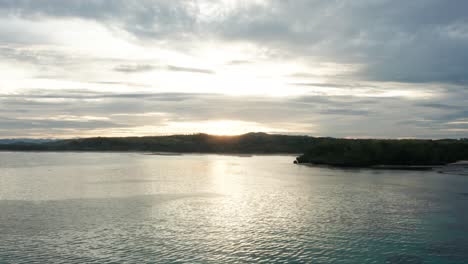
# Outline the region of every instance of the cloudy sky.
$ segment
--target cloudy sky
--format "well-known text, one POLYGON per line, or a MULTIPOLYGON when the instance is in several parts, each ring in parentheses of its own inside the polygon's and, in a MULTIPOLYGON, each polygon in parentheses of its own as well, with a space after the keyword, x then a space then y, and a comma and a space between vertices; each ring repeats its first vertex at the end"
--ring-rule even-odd
POLYGON ((201 132, 216 134, 238 134, 253 131, 335 137, 420 138, 468 138, 468 1, 458 0, 181 0, 0 0, 0 138, 19 137, 71 137, 185 134, 201 132))

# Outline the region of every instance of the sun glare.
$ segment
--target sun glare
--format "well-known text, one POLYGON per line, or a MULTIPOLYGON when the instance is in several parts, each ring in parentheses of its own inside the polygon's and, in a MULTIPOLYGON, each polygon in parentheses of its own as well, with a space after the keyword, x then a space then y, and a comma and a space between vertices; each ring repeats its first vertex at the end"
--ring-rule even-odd
POLYGON ((195 133, 205 133, 215 135, 238 135, 247 133, 252 132, 285 132, 285 130, 276 129, 269 127, 264 126, 254 122, 249 122, 237 120, 218 120, 214 121, 190 122, 171 122, 166 125, 163 129, 165 130, 164 133, 169 134, 176 134, 185 133, 188 131, 192 131, 195 133))

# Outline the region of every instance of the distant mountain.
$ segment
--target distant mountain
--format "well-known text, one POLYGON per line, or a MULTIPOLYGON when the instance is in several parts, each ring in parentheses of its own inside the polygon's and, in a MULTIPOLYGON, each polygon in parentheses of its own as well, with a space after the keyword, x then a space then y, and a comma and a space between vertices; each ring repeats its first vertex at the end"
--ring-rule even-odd
POLYGON ((468 160, 468 139, 423 140, 413 139, 398 140, 317 138, 308 136, 276 135, 263 133, 249 133, 244 135, 234 136, 218 136, 202 134, 143 137, 101 137, 63 140, 28 140, 20 139, 3 141, 7 143, 0 143, 0 150, 19 151, 134 151, 157 152, 198 153, 264 154, 303 154, 296 159, 296 163, 307 163, 337 166, 353 166, 358 167, 380 165, 440 165, 455 162, 459 160, 468 160))
POLYGON ((103 137, 61 140, 46 142, 22 142, 20 141, 8 144, 0 144, 0 150, 13 150, 26 151, 30 150, 39 151, 135 151, 158 152, 178 152, 187 153, 191 152, 208 153, 292 153, 296 154, 303 153, 314 138, 306 136, 271 135, 264 133, 249 133, 244 135, 234 136, 217 136, 204 134, 161 136, 139 137, 115 137, 109 138, 103 137))
POLYGON ((0 139, 0 144, 6 144, 25 143, 45 143, 49 142, 56 141, 56 139, 40 139, 22 138, 11 138, 9 139, 0 139))

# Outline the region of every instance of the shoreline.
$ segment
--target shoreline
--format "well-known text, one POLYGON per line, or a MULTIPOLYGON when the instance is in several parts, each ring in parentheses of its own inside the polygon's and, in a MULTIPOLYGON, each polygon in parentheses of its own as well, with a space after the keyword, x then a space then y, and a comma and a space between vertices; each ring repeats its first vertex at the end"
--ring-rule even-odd
POLYGON ((362 169, 375 170, 406 171, 431 171, 436 172, 442 174, 462 176, 468 176, 468 166, 464 167, 458 167, 452 163, 444 165, 381 165, 359 166, 353 166, 335 165, 325 164, 303 163, 299 163, 295 165, 303 165, 309 167, 313 167, 333 169, 353 169, 358 170, 362 169))
POLYGON ((341 165, 324 164, 304 163, 297 163, 297 165, 302 165, 310 167, 323 167, 327 168, 348 169, 362 169, 385 170, 403 170, 426 171, 430 171, 436 169, 440 169, 448 166, 446 165, 373 165, 363 166, 341 165))
POLYGON ((217 155, 236 156, 241 157, 264 156, 287 156, 296 157, 302 154, 298 153, 288 153, 290 152, 283 153, 279 152, 275 153, 263 153, 259 152, 253 153, 231 152, 177 152, 153 151, 131 150, 0 150, 0 153, 4 153, 8 152, 15 153, 129 153, 146 155, 151 156, 171 156, 194 155, 217 155))

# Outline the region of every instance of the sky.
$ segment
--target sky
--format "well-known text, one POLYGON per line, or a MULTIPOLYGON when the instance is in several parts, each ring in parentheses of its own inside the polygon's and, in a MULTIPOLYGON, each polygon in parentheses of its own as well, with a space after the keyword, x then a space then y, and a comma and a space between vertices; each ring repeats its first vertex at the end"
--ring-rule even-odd
POLYGON ((468 138, 468 1, 458 0, 184 0, 0 0, 0 137, 59 138, 102 136, 136 136, 205 133, 228 135, 256 132, 356 138, 468 138))

